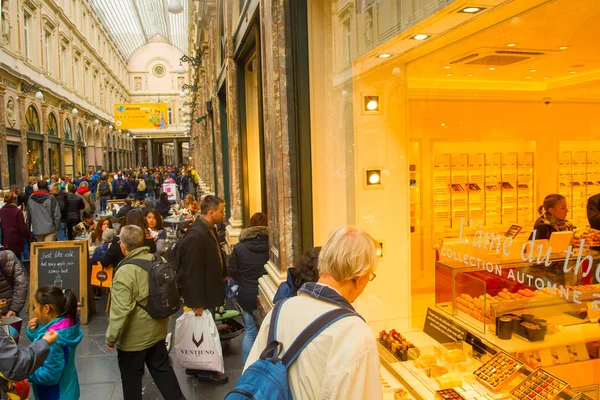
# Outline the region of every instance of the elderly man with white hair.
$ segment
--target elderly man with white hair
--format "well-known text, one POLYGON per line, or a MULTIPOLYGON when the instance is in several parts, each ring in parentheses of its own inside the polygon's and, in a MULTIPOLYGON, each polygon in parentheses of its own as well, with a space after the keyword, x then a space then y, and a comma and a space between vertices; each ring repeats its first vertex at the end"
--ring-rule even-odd
MULTIPOLYGON (((315 283, 305 283, 299 291, 299 295, 279 303, 265 318, 245 366, 245 371, 258 359, 266 348, 274 310, 279 309, 279 315, 275 324, 275 339, 283 345, 278 357, 282 356, 299 334, 314 321, 326 313, 339 308, 355 311, 351 304, 360 296, 367 284, 375 278, 374 271, 378 261, 376 243, 371 236, 357 226, 338 227, 331 233, 323 246, 319 256, 319 280, 315 283)), ((293 398, 301 399, 378 399, 383 398, 379 375, 379 358, 374 334, 359 314, 353 314, 332 323, 310 342, 288 369, 288 381, 293 398)))

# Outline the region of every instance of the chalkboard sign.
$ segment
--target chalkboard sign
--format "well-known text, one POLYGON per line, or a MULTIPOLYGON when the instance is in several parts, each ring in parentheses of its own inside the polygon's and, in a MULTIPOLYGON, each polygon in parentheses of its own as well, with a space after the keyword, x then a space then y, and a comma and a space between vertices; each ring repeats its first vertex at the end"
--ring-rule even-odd
POLYGON ((82 324, 87 324, 88 319, 87 282, 88 260, 88 245, 86 241, 62 241, 58 242, 31 242, 30 259, 30 268, 31 272, 30 291, 33 296, 40 286, 53 285, 72 290, 78 298, 78 307, 82 324))
POLYGON ((455 323, 449 318, 437 312, 430 308, 428 308, 424 328, 424 332, 440 343, 446 343, 460 341, 464 341, 467 337, 467 331, 463 328, 455 323))

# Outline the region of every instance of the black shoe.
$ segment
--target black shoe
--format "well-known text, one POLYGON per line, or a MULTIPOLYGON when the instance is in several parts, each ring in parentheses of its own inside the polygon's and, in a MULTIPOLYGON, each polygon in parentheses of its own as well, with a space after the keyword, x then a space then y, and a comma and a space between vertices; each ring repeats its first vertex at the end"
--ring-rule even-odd
POLYGON ((227 376, 223 374, 217 372, 213 373, 205 374, 200 374, 196 377, 201 381, 209 382, 217 384, 224 384, 228 383, 229 380, 227 376))

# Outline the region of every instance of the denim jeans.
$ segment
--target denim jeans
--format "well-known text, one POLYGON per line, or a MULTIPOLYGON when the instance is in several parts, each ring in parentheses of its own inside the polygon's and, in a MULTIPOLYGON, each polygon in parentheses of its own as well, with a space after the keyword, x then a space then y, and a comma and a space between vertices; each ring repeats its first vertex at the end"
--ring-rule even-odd
POLYGON ((242 344, 242 368, 244 367, 247 359, 257 336, 258 331, 256 326, 252 312, 245 311, 244 310, 242 314, 245 326, 245 332, 242 344))
POLYGON ((147 193, 146 199, 149 200, 154 200, 154 191, 152 190, 148 190, 147 193))
POLYGON ((101 197, 100 200, 100 209, 102 213, 106 212, 107 207, 107 203, 110 198, 106 197, 101 197))
POLYGON ((61 226, 57 234, 57 240, 60 241, 64 241, 68 240, 67 232, 65 223, 61 223, 61 226))

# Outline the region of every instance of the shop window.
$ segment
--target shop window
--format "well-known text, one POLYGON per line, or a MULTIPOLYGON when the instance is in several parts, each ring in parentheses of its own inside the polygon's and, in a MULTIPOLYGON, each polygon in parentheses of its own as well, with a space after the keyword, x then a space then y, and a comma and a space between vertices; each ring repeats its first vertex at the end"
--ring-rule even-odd
POLYGON ((60 165, 61 158, 60 153, 60 144, 56 143, 50 143, 49 153, 49 166, 51 174, 59 174, 61 166, 60 165))
POLYGON ((73 176, 74 174, 74 156, 73 152, 74 150, 72 146, 65 146, 64 158, 65 168, 65 174, 69 176, 73 176))
POLYGON ((64 136, 65 140, 73 140, 72 127, 70 121, 67 119, 65 119, 64 124, 64 129, 63 127, 64 132, 64 136))
POLYGON ((55 115, 51 112, 48 116, 47 127, 47 131, 48 135, 53 136, 58 136, 59 134, 57 121, 55 115))
POLYGON ((41 133, 39 118, 38 114, 36 110, 33 106, 29 106, 27 110, 25 119, 26 123, 27 129, 30 132, 41 133))
POLYGON ((43 174, 43 153, 42 146, 43 142, 40 140, 33 140, 29 139, 27 142, 28 169, 29 177, 41 178, 43 174))
POLYGON ((80 142, 84 142, 84 134, 83 129, 81 124, 78 124, 77 127, 77 141, 80 142))

